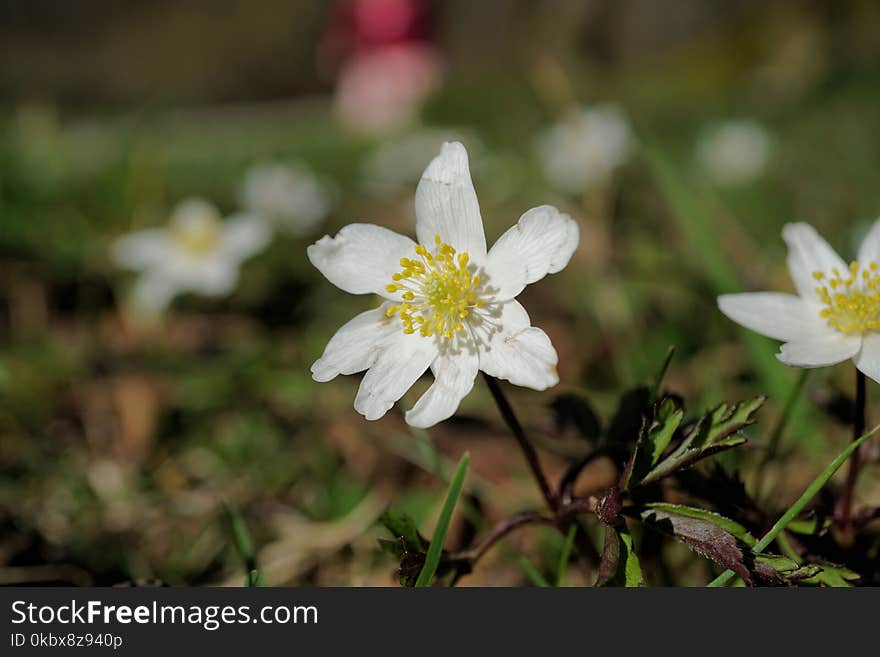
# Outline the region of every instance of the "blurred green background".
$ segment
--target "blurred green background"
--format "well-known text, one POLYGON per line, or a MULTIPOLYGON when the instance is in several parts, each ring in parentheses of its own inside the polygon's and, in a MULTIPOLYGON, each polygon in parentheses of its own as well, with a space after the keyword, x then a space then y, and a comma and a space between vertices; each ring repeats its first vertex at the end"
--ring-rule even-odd
MULTIPOLYGON (((361 47, 342 8, 330 2, 154 0, 59 2, 4 0, 0 2, 0 406, 0 584, 241 584, 244 574, 223 512, 226 499, 248 526, 268 584, 392 585, 394 564, 376 548, 376 518, 389 502, 413 514, 428 535, 436 519, 450 465, 467 448, 472 454, 471 494, 488 521, 539 502, 520 457, 480 381, 454 418, 425 433, 407 428, 397 407, 379 422, 367 423, 351 407, 360 376, 315 384, 308 370, 338 326, 376 300, 347 295, 326 282, 304 257, 307 244, 354 221, 369 221, 414 234, 413 195, 418 176, 444 138, 465 141, 490 243, 531 206, 553 203, 580 220, 582 245, 567 269, 527 289, 522 302, 558 348, 561 384, 547 393, 506 388, 555 475, 590 445, 555 426, 551 403, 556 395, 576 390, 607 419, 621 390, 652 378, 671 344, 678 349, 666 382, 696 412, 721 401, 769 394, 749 448, 725 463, 742 467, 747 483, 797 374, 774 360, 775 344, 739 328, 715 310, 717 293, 790 287, 780 232, 785 221, 810 221, 847 259, 880 211, 880 5, 872 1, 509 1, 420 3, 417 27, 400 39, 431 45, 440 64, 433 88, 405 121, 369 132, 345 122, 337 112, 340 72, 361 47), (279 232, 265 251, 243 265, 239 287, 225 299, 179 296, 159 325, 143 325, 125 309, 134 276, 118 269, 109 256, 112 240, 129 231, 164 224, 175 203, 188 196, 205 196, 229 215, 239 210, 244 176, 265 161, 306 165, 323 181, 334 204, 323 224, 298 238, 279 232), (536 143, 574 108, 611 103, 629 120, 632 142, 626 162, 578 193, 559 189, 545 172, 536 143), (765 156, 751 175, 713 177, 705 155, 715 130, 730 119, 758 127, 765 156)), ((851 363, 813 373, 769 477, 781 509, 849 439, 836 417, 852 389, 851 363)), ((528 580, 508 550, 485 559, 462 584, 525 584, 528 580)), ((540 569, 553 564, 563 540, 548 530, 528 530, 510 541, 540 569)), ((672 554, 678 584, 705 581, 704 567, 686 550, 672 554)), ((858 487, 861 503, 880 504, 880 480, 872 463, 858 487)), ((613 473, 600 462, 578 482, 584 492, 609 484, 613 473)), ((408 408, 429 383, 426 376, 402 402, 408 408)), ((464 540, 460 519, 449 540, 464 540)), ((372 19, 387 24, 382 6, 372 19)))

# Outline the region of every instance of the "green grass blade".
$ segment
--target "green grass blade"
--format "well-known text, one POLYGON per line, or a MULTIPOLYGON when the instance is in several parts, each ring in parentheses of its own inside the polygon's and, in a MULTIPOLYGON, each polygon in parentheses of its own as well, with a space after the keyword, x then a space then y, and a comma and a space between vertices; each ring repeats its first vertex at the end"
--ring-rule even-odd
MULTIPOLYGON (((855 441, 851 442, 825 469, 810 485, 798 499, 780 518, 773 526, 756 544, 752 549, 753 553, 762 553, 793 519, 798 515, 834 474, 861 445, 868 440, 880 429, 880 424, 855 441)), ((708 584, 709 588, 722 586, 734 576, 733 571, 727 570, 720 575, 714 580, 708 584)))
POLYGON ((233 542, 246 570, 245 585, 249 587, 256 586, 264 586, 265 583, 258 569, 251 538, 244 521, 240 514, 224 499, 223 503, 225 512, 232 534, 233 542))
POLYGON ((445 501, 426 555, 426 559, 415 585, 417 587, 425 587, 430 586, 438 567, 454 509, 460 496, 469 465, 470 458, 469 453, 465 453, 459 462, 448 489, 445 501))
POLYGON ((544 588, 553 586, 550 583, 542 574, 526 557, 521 556, 516 560, 521 569, 535 586, 544 588))
POLYGON ((571 554, 575 537, 578 527, 578 523, 572 523, 569 529, 561 552, 556 575, 555 586, 558 587, 562 586, 565 578, 567 567, 571 554))
POLYGON ((666 355, 652 385, 651 396, 652 400, 656 400, 660 392, 663 380, 676 350, 674 345, 669 345, 666 355))

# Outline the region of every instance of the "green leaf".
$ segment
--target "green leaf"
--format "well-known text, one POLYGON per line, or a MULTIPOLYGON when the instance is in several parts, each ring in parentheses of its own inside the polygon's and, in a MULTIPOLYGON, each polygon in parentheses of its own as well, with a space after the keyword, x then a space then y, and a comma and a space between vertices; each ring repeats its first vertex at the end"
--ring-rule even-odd
POLYGON ((615 526, 605 524, 605 533, 604 546, 599 568, 596 586, 614 586, 637 587, 646 586, 638 557, 634 550, 633 541, 625 522, 620 522, 615 526))
POLYGON ((631 466, 627 468, 624 478, 623 485, 625 490, 631 482, 638 483, 642 481, 648 473, 656 464, 668 446, 673 436, 678 429, 683 419, 683 410, 676 408, 675 402, 671 399, 666 399, 656 406, 654 422, 649 426, 643 426, 631 460, 631 466))
POLYGON ((785 556, 765 554, 761 554, 756 557, 757 566, 764 566, 770 569, 780 577, 782 582, 798 583, 807 581, 821 571, 820 567, 812 564, 802 565, 797 561, 785 556))
POLYGON ((419 533, 413 520, 409 515, 393 508, 389 508, 380 516, 380 521, 394 537, 393 539, 378 539, 381 549, 399 561, 399 566, 397 574, 399 583, 403 586, 413 587, 425 562, 425 553, 429 542, 419 533))
POLYGON ((753 423, 753 415, 766 402, 766 397, 759 396, 750 400, 740 402, 729 408, 727 404, 722 404, 711 413, 712 419, 707 442, 714 443, 753 423))
POLYGON ((428 549, 424 565, 415 583, 415 587, 425 587, 430 586, 439 565, 444 545, 454 509, 460 496, 469 465, 470 457, 466 452, 459 462, 449 486, 444 504, 428 549))
POLYGON ((739 430, 752 423, 754 414, 765 402, 766 398, 762 396, 746 401, 740 402, 731 406, 724 403, 706 415, 693 426, 679 445, 639 481, 634 483, 643 484, 655 482, 675 472, 689 467, 700 460, 724 450, 738 446, 746 442, 745 438, 737 434, 739 430))
POLYGON ((384 512, 380 518, 380 522, 398 539, 403 542, 403 546, 407 551, 414 552, 424 552, 427 546, 427 542, 418 531, 412 518, 407 514, 399 511, 393 508, 389 508, 384 512))
MULTIPOLYGON (((798 499, 782 516, 767 533, 758 542, 752 549, 754 553, 759 553, 766 549, 786 527, 804 508, 821 489, 834 474, 859 447, 868 440, 880 429, 880 424, 858 439, 850 443, 823 471, 808 487, 798 499)), ((733 571, 727 570, 707 585, 711 587, 722 586, 734 576, 733 571)))
MULTIPOLYGON (((748 553, 748 547, 724 526, 732 526, 738 531, 745 531, 740 525, 710 512, 697 513, 701 510, 687 508, 672 511, 667 508, 644 509, 641 516, 646 525, 668 535, 685 544, 703 556, 735 572, 750 586, 755 584, 755 575, 761 575, 754 567, 754 560, 748 553)), ((672 508, 676 505, 665 505, 672 508)))
POLYGON ((802 583, 821 585, 831 587, 851 587, 861 578, 858 574, 844 566, 822 562, 817 562, 810 565, 817 567, 818 571, 814 576, 804 579, 802 583))
POLYGON ((652 513, 660 518, 670 514, 675 514, 702 520, 713 523, 720 527, 750 547, 754 546, 757 541, 746 528, 739 523, 715 512, 690 506, 666 503, 650 503, 645 505, 645 511, 640 512, 643 517, 652 513))
POLYGON ((801 535, 821 535, 827 532, 831 525, 831 519, 827 517, 821 517, 813 513, 805 517, 793 519, 786 527, 786 530, 801 535))

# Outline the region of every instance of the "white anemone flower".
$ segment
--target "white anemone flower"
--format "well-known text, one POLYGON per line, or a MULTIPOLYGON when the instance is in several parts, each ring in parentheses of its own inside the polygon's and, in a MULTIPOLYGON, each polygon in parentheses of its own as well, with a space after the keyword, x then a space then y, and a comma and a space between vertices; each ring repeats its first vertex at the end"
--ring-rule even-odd
POLYGON ((810 368, 826 366, 852 359, 859 370, 876 381, 880 381, 880 221, 876 221, 862 243, 856 260, 848 266, 826 241, 810 225, 803 223, 786 224, 782 234, 789 248, 788 267, 798 295, 773 292, 746 293, 719 296, 718 303, 721 311, 736 322, 761 334, 784 342, 776 358, 791 366, 810 368))
POLYGON ((295 236, 302 236, 311 233, 323 222, 330 210, 331 200, 323 184, 303 165, 265 164, 254 167, 246 174, 242 195, 243 204, 247 211, 267 220, 272 226, 295 236))
POLYGON ((557 354, 545 332, 532 326, 527 311, 514 299, 527 285, 564 268, 578 245, 579 229, 575 221, 551 206, 540 206, 527 211, 514 226, 504 233, 488 252, 477 198, 471 179, 466 150, 459 142, 444 144, 439 155, 430 162, 417 187, 415 200, 417 244, 410 238, 373 224, 350 224, 333 237, 326 236, 308 248, 308 258, 334 285, 351 294, 377 294, 385 299, 379 308, 361 313, 338 330, 311 369, 314 380, 321 382, 366 370, 353 406, 369 420, 380 419, 429 367, 435 377, 432 384, 405 416, 410 425, 427 428, 451 416, 472 388, 478 371, 541 391, 558 383, 557 354))
POLYGON ((120 267, 141 272, 133 291, 132 301, 137 310, 150 314, 161 313, 178 293, 191 292, 212 297, 225 296, 233 290, 238 280, 240 263, 263 249, 268 242, 270 234, 264 222, 245 215, 233 216, 224 221, 216 208, 203 199, 191 198, 179 203, 174 210, 168 226, 135 232, 118 238, 113 245, 112 254, 115 261, 120 267))
POLYGON ((766 130, 753 120, 730 120, 716 127, 699 142, 697 148, 697 158, 713 181, 721 185, 734 185, 746 183, 759 177, 766 168, 771 152, 771 141, 766 130))
POLYGON ((618 107, 611 105, 602 105, 571 112, 560 122, 551 127, 539 140, 538 149, 547 179, 557 188, 568 193, 577 194, 589 187, 604 183, 614 170, 626 162, 632 147, 631 129, 625 115, 618 107))

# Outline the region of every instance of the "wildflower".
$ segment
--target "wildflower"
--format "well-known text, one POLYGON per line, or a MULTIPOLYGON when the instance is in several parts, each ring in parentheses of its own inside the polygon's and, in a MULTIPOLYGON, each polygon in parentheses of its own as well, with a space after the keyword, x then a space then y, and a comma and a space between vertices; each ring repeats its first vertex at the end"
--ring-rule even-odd
POLYGON ((251 169, 246 175, 242 196, 244 207, 251 213, 268 221, 271 225, 295 236, 307 235, 319 226, 329 212, 331 203, 326 190, 316 177, 305 167, 300 165, 266 164, 251 169))
POLYGON ((880 381, 880 221, 876 221, 862 242, 857 259, 848 266, 819 234, 806 223, 786 224, 782 234, 789 248, 788 267, 798 295, 770 292, 723 295, 717 300, 721 311, 730 318, 744 326, 764 335, 784 342, 777 357, 782 362, 795 367, 820 367, 835 364, 851 358, 860 371, 875 380, 880 381))
POLYGON ((133 291, 133 303, 137 309, 152 314, 162 312, 178 293, 189 292, 215 297, 223 296, 232 291, 237 283, 240 263, 261 250, 268 243, 269 231, 263 222, 242 214, 223 221, 217 209, 211 204, 201 199, 191 198, 180 202, 173 212, 168 227, 140 231, 123 236, 114 242, 112 254, 118 266, 141 272, 133 291))
POLYGON ((628 121, 620 109, 608 104, 572 112, 561 122, 555 125, 539 139, 538 149, 547 179, 556 187, 568 193, 580 193, 586 188, 605 182, 615 169, 627 161, 631 148, 631 133, 628 121))
POLYGON ((722 185, 734 185, 748 182, 760 176, 765 169, 770 156, 771 146, 769 136, 763 127, 751 120, 732 120, 717 126, 699 142, 697 149, 697 160, 715 182, 722 185))
POLYGON ((361 313, 338 330, 311 369, 315 381, 327 382, 340 374, 353 374, 367 369, 353 406, 369 420, 380 419, 430 366, 435 382, 406 414, 408 424, 426 428, 451 416, 471 389, 478 371, 541 391, 558 383, 557 355, 546 333, 532 326, 527 312, 515 299, 525 286, 564 268, 579 243, 578 224, 551 206, 539 206, 528 211, 487 251, 479 205, 470 175, 467 152, 459 142, 446 143, 424 172, 415 196, 417 243, 407 237, 373 224, 351 224, 332 237, 326 236, 308 248, 309 260, 336 286, 352 294, 376 293, 385 299, 380 307, 361 313))
POLYGON ((340 120, 348 128, 363 135, 378 135, 390 133, 406 126, 416 118, 423 104, 439 84, 441 73, 440 58, 434 48, 428 45, 417 43, 390 46, 360 54, 348 61, 339 76, 335 99, 335 110, 340 120))

